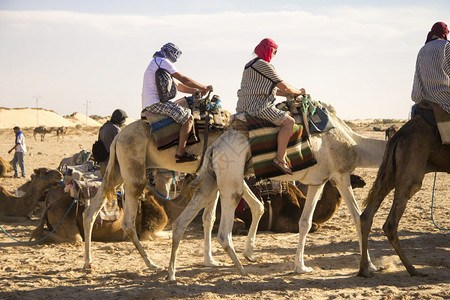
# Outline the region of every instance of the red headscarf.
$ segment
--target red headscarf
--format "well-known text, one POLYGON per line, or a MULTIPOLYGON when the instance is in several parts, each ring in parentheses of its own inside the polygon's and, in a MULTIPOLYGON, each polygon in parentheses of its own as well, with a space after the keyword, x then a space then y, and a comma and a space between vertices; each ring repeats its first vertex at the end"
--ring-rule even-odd
POLYGON ((425 43, 427 43, 433 39, 433 36, 435 36, 440 39, 447 39, 447 36, 449 32, 449 30, 446 24, 442 22, 436 22, 432 27, 430 32, 428 33, 427 38, 425 43))
POLYGON ((256 46, 254 51, 257 56, 267 62, 270 62, 272 57, 272 52, 278 48, 278 46, 273 40, 269 38, 265 38, 256 46))

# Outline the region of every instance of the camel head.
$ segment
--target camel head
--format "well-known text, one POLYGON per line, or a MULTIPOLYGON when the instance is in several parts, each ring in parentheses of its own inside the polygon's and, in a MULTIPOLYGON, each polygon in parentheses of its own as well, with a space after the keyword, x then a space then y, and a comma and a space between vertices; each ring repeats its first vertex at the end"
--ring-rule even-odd
POLYGON ((34 174, 31 176, 33 181, 33 179, 36 179, 47 180, 48 184, 51 185, 57 184, 63 180, 63 176, 62 173, 56 170, 51 170, 47 168, 40 168, 38 169, 34 169, 34 174))

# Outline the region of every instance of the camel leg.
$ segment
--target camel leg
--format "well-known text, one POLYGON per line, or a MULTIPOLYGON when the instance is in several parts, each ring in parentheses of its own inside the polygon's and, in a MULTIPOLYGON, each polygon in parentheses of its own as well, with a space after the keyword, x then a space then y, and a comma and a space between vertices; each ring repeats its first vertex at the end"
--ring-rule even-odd
POLYGON ((252 214, 252 220, 251 225, 249 230, 245 247, 244 252, 244 257, 248 260, 252 262, 256 261, 253 256, 254 245, 259 222, 261 218, 264 213, 264 206, 260 200, 255 196, 248 186, 244 180, 244 192, 243 197, 249 206, 252 214))
POLYGON ((216 217, 216 211, 217 203, 219 198, 219 194, 217 192, 216 200, 207 205, 205 208, 203 215, 204 241, 204 266, 219 266, 222 264, 216 261, 212 256, 211 244, 212 236, 212 230, 216 217))
POLYGON ((237 193, 228 189, 227 191, 220 190, 221 204, 221 216, 219 229, 217 238, 219 242, 223 247, 226 252, 232 260, 234 264, 239 271, 241 275, 248 275, 237 257, 232 240, 232 230, 234 221, 235 209, 241 198, 241 194, 237 193), (229 193, 233 192, 233 194, 229 193))
POLYGON ((367 245, 367 238, 364 239, 362 234, 361 227, 361 223, 360 219, 361 211, 358 205, 354 195, 353 190, 351 186, 350 178, 351 177, 347 174, 339 176, 341 177, 336 179, 336 186, 339 192, 343 198, 349 210, 357 232, 359 241, 360 249, 361 256, 364 256, 364 260, 368 271, 374 271, 378 270, 371 261, 367 245), (363 240, 364 242, 364 248, 363 245, 363 240))
POLYGON ((89 269, 93 268, 92 262, 91 251, 91 242, 93 226, 95 220, 101 208, 107 200, 104 195, 103 190, 103 185, 102 185, 95 196, 90 202, 85 209, 83 213, 84 241, 85 239, 85 261, 84 268, 89 269))
POLYGON ((304 261, 304 250, 306 239, 307 234, 311 228, 313 215, 316 205, 320 197, 324 187, 325 183, 318 185, 309 185, 308 190, 304 208, 301 216, 299 222, 299 242, 296 254, 295 260, 295 264, 294 273, 308 273, 313 271, 313 269, 305 266, 304 261))
POLYGON ((393 188, 393 186, 386 189, 378 190, 377 193, 373 193, 374 200, 369 201, 366 207, 360 217, 361 237, 361 256, 360 269, 358 273, 358 276, 369 278, 373 276, 373 273, 370 269, 370 263, 368 255, 368 239, 371 229, 373 223, 373 219, 375 214, 378 210, 381 204, 384 199, 389 193, 393 188))
MULTIPOLYGON (((202 187, 197 189, 186 207, 176 220, 172 223, 172 247, 168 270, 168 280, 175 281, 176 265, 176 257, 179 245, 187 227, 197 215, 202 208, 208 207, 209 210, 212 210, 211 206, 217 201, 217 189, 216 184, 211 184, 207 181, 202 184, 202 187), (210 188, 206 190, 207 186, 210 188)), ((204 255, 210 255, 211 247, 209 241, 209 250, 205 249, 204 255), (210 254, 207 254, 208 250, 210 254)), ((210 231, 213 225, 207 225, 210 226, 208 235, 210 239, 211 234, 210 231)), ((206 237, 206 227, 205 230, 205 239, 206 237)), ((207 212, 211 213, 212 211, 207 212)), ((211 223, 212 216, 210 221, 211 223)))
POLYGON ((140 184, 132 185, 124 183, 125 194, 124 209, 124 214, 121 226, 124 232, 127 236, 133 243, 143 259, 146 265, 149 269, 156 270, 161 270, 161 268, 155 264, 149 259, 138 238, 136 230, 136 218, 138 207, 139 196, 142 194, 145 184, 140 184))
POLYGON ((412 175, 411 173, 403 173, 409 176, 403 176, 401 186, 397 186, 394 195, 394 200, 389 214, 383 227, 383 229, 391 244, 397 253, 405 267, 411 276, 426 276, 428 275, 418 272, 406 256, 400 244, 398 236, 398 225, 406 207, 408 201, 416 192, 420 190, 425 171, 424 173, 412 175))

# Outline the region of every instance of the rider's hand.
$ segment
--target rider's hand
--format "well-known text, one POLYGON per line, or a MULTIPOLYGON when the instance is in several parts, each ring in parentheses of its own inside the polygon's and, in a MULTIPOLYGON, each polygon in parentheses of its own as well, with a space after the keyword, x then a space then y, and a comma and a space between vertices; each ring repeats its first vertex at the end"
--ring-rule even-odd
POLYGON ((202 96, 203 96, 209 92, 212 92, 213 90, 213 86, 211 85, 207 86, 206 85, 205 89, 202 89, 201 92, 202 96))

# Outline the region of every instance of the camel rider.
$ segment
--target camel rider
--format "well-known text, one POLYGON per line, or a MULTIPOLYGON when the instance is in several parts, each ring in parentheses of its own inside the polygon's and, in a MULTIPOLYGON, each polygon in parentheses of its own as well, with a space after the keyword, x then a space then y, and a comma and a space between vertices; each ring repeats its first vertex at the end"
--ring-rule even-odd
POLYGON ((257 117, 269 121, 280 128, 277 139, 277 153, 271 164, 287 174, 293 174, 286 160, 286 150, 295 122, 293 118, 286 112, 275 107, 275 95, 282 96, 289 96, 287 95, 299 96, 305 94, 305 90, 295 88, 282 80, 270 62, 277 52, 278 45, 271 38, 265 38, 256 46, 254 51, 257 56, 245 65, 240 88, 237 93, 238 99, 236 110, 238 112, 244 112, 254 117, 257 117))
POLYGON ((450 48, 450 43, 447 39, 449 30, 446 24, 442 22, 437 22, 432 26, 431 30, 428 34, 425 44, 420 50, 417 57, 416 66, 412 94, 412 99, 416 104, 414 107, 416 113, 420 114, 422 110, 430 110, 431 105, 434 112, 434 116, 440 132, 443 144, 450 144, 450 48))
POLYGON ((190 154, 185 151, 186 144, 191 130, 193 126, 194 119, 189 109, 183 107, 172 101, 161 102, 158 92, 157 84, 155 78, 155 74, 159 68, 164 69, 169 73, 174 80, 176 87, 180 92, 192 94, 198 91, 203 95, 210 91, 214 91, 212 85, 205 86, 197 82, 182 74, 175 68, 174 64, 182 53, 180 49, 172 43, 167 43, 158 51, 153 56, 153 58, 145 72, 143 81, 142 100, 142 109, 146 109, 153 113, 165 115, 174 119, 177 123, 181 124, 179 135, 179 141, 175 157, 177 163, 181 163, 198 160, 198 156, 194 154, 190 154))
MULTIPOLYGON (((109 156, 110 150, 110 147, 116 135, 120 132, 121 128, 125 123, 127 116, 126 112, 121 109, 116 109, 112 114, 110 119, 99 129, 99 134, 98 139, 102 141, 109 156)), ((101 175, 103 178, 106 168, 107 164, 109 160, 109 157, 105 161, 99 162, 101 175)))

